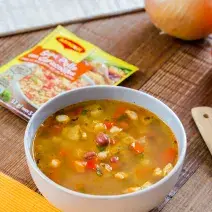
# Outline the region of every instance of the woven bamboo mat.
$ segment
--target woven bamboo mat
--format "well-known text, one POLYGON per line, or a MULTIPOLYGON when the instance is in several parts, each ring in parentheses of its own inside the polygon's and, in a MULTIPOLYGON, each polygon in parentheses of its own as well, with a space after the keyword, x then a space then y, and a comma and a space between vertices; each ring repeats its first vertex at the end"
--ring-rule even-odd
POLYGON ((37 29, 44 28, 59 24, 71 23, 79 21, 83 21, 92 19, 114 15, 118 15, 135 11, 142 10, 144 6, 144 0, 78 0, 36 0, 0 0, 0 36, 3 36, 37 29))

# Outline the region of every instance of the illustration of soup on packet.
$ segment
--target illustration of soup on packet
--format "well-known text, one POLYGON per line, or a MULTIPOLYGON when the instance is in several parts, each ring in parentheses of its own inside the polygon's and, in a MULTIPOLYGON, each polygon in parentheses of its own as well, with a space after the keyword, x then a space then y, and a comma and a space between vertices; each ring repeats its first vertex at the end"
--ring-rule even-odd
POLYGON ((0 103, 2 106, 7 108, 22 118, 28 120, 39 107, 50 99, 64 92, 74 89, 86 86, 99 85, 117 85, 136 71, 138 70, 138 68, 110 55, 94 45, 78 37, 77 36, 61 26, 58 26, 57 28, 31 49, 18 56, 11 61, 0 68, 0 103))

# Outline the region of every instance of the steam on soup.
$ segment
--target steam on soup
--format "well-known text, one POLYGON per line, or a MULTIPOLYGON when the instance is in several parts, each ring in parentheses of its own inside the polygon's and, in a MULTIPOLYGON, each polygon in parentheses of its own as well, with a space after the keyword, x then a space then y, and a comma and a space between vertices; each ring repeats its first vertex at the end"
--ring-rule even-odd
POLYGON ((89 101, 76 104, 59 111, 47 118, 37 131, 34 141, 33 151, 35 160, 41 171, 53 181, 69 189, 80 192, 97 195, 113 195, 133 192, 147 187, 155 183, 168 174, 176 163, 178 155, 178 149, 176 140, 170 128, 161 120, 155 115, 149 111, 133 104, 111 100, 98 100, 96 101, 89 101))

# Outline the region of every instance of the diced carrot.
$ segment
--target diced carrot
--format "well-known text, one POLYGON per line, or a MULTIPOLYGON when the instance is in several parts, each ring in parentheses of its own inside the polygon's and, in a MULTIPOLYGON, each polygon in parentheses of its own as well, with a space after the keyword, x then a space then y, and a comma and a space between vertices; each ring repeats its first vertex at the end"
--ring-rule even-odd
POLYGON ((120 117, 120 116, 124 114, 127 109, 126 107, 122 106, 121 106, 117 108, 114 114, 113 118, 116 119, 120 117))
POLYGON ((94 159, 88 160, 86 166, 87 169, 90 169, 95 170, 96 168, 97 162, 95 157, 94 159))
POLYGON ((109 121, 105 121, 104 124, 108 130, 111 129, 114 124, 114 123, 109 121))
POLYGON ((131 148, 131 149, 135 151, 135 152, 139 154, 144 152, 144 147, 138 142, 133 142, 133 144, 132 142, 130 146, 131 148))
POLYGON ((175 159, 177 154, 177 150, 173 148, 169 148, 163 152, 162 156, 162 160, 164 164, 170 163, 174 162, 175 159))
POLYGON ((119 126, 125 130, 127 130, 129 128, 129 124, 127 122, 123 121, 122 120, 119 124, 119 126))
POLYGON ((78 115, 81 114, 81 113, 83 109, 83 107, 79 107, 77 108, 73 111, 74 115, 78 115))

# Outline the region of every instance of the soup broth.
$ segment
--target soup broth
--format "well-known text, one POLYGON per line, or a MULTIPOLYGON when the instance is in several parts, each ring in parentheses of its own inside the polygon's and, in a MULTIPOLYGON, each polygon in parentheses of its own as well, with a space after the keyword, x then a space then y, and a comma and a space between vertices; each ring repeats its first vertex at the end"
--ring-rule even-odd
POLYGON ((168 174, 176 163, 178 155, 178 148, 176 138, 169 127, 153 113, 143 108, 133 104, 111 100, 98 100, 79 103, 65 108, 57 112, 45 120, 38 130, 34 139, 33 148, 33 156, 40 170, 53 181, 69 189, 79 192, 97 195, 114 195, 134 192, 152 185, 168 174))

